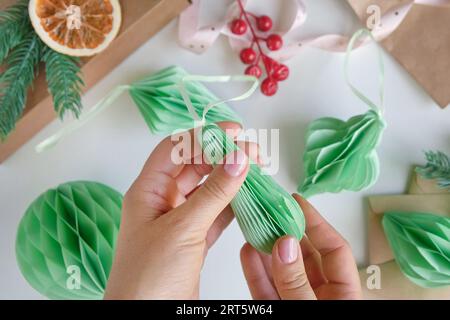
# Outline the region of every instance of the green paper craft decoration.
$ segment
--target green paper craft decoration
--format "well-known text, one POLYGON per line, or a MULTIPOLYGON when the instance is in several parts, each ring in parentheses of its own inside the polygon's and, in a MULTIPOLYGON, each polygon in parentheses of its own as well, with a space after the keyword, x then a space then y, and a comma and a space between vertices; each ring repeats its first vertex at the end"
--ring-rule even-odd
MULTIPOLYGON (((351 85, 347 72, 350 53, 356 40, 363 35, 372 35, 368 30, 362 29, 354 34, 348 46, 345 64, 346 78, 348 83, 354 94, 370 107, 370 110, 363 114, 351 118, 346 122, 336 118, 327 117, 318 119, 312 122, 308 128, 306 135, 306 145, 303 157, 304 167, 304 181, 297 189, 306 198, 314 195, 327 192, 337 193, 344 190, 359 191, 373 185, 379 177, 379 162, 376 149, 380 142, 386 124, 382 115, 382 109, 371 101, 351 85)), ((384 68, 381 54, 379 60, 381 73, 380 82, 380 94, 381 106, 383 105, 384 83, 384 68)))
MULTIPOLYGON (((270 254, 276 240, 280 237, 286 235, 291 235, 300 240, 304 234, 305 226, 305 221, 302 210, 298 204, 289 193, 284 190, 271 176, 263 174, 261 168, 256 164, 251 162, 247 177, 237 194, 231 202, 231 207, 234 213, 247 242, 260 251, 270 254)), ((224 131, 214 124, 203 126, 199 139, 202 143, 202 148, 206 157, 211 164, 215 165, 225 157, 228 153, 232 152, 238 148, 234 142, 226 135, 224 131)))
POLYGON ((84 181, 76 181, 63 184, 42 194, 29 206, 18 227, 16 242, 16 256, 21 272, 30 285, 45 296, 51 299, 102 299, 112 264, 121 217, 122 195, 109 187, 100 183, 84 181), (78 289, 76 280, 80 280, 78 289))
MULTIPOLYGON (((140 111, 152 133, 163 134, 170 134, 177 130, 186 130, 194 127, 194 121, 191 114, 189 113, 179 89, 179 84, 183 78, 188 75, 186 71, 179 67, 175 66, 171 66, 132 84, 129 89, 130 95, 140 111)), ((184 83, 185 89, 198 116, 202 116, 203 107, 214 101, 220 100, 199 82, 191 81, 184 83)), ((206 123, 214 123, 224 121, 229 121, 241 123, 240 117, 223 102, 207 113, 206 118, 206 123)))
POLYGON ((379 173, 379 163, 375 148, 379 144, 385 124, 379 113, 371 110, 364 114, 353 117, 346 122, 333 118, 322 118, 315 121, 310 125, 306 137, 306 150, 304 156, 305 181, 298 191, 306 197, 325 192, 339 192, 343 190, 349 190, 358 191, 371 186, 377 180, 379 173))
MULTIPOLYGON (((185 70, 177 66, 170 66, 129 85, 122 85, 115 88, 88 111, 83 113, 78 121, 74 121, 36 146, 36 151, 41 152, 56 144, 67 135, 76 130, 114 102, 123 92, 128 91, 131 97, 138 108, 146 123, 152 133, 168 135, 180 130, 192 129, 195 125, 195 119, 187 108, 179 89, 181 81, 189 75, 185 70)), ((204 106, 219 100, 216 96, 207 89, 204 85, 197 81, 189 81, 184 84, 186 93, 192 101, 192 106, 199 118, 202 114, 204 106)), ((228 121, 242 123, 241 119, 225 102, 221 102, 213 109, 209 111, 205 118, 205 123, 212 123, 228 121)))
POLYGON ((404 275, 417 285, 427 288, 446 286, 450 285, 450 218, 431 214, 419 213, 385 212, 382 222, 385 233, 394 254, 395 259, 404 275))

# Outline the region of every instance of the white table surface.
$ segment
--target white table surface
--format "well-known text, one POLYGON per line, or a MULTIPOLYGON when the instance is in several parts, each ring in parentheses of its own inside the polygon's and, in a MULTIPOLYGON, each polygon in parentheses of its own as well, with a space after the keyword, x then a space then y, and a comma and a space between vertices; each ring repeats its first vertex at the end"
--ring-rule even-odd
MULTIPOLYGON (((67 181, 84 179, 102 182, 124 193, 137 175, 147 157, 161 138, 150 134, 142 118, 127 95, 123 95, 106 111, 48 152, 36 154, 33 146, 62 126, 55 120, 0 166, 0 298, 13 298, 42 299, 41 295, 31 288, 21 275, 16 263, 14 247, 17 225, 28 205, 45 190, 67 181)), ((388 124, 380 148, 381 174, 377 183, 369 190, 357 193, 326 194, 314 197, 310 200, 350 243, 358 264, 367 263, 366 196, 379 194, 399 194, 405 191, 408 175, 413 164, 424 163, 422 150, 439 149, 449 152, 450 142, 449 119, 450 109, 441 110, 406 71, 388 55, 383 53, 386 65, 386 120, 388 124)), ((280 128, 280 170, 275 176, 276 180, 292 193, 302 175, 301 160, 305 128, 310 121, 322 116, 334 116, 346 119, 367 109, 351 92, 344 82, 343 71, 343 55, 307 48, 287 63, 291 70, 290 78, 280 85, 280 90, 274 97, 268 98, 258 93, 248 100, 231 105, 243 116, 247 128, 280 128)), ((178 64, 192 73, 213 75, 234 73, 241 74, 244 68, 223 37, 203 55, 196 55, 177 46, 177 25, 174 21, 130 56, 84 96, 83 102, 87 109, 117 85, 124 84, 169 65, 178 64)), ((201 297, 208 299, 250 298, 240 266, 239 251, 244 242, 237 223, 233 222, 210 252, 204 267, 201 280, 201 297)), ((300 33, 312 35, 327 32, 341 32, 350 34, 360 26, 345 1, 325 0, 307 2, 310 17, 300 33)), ((354 52, 351 73, 355 83, 372 97, 377 96, 377 71, 375 46, 368 46, 354 52)), ((206 7, 201 14, 210 22, 224 7, 217 1, 205 1, 206 7)), ((226 97, 235 94, 239 86, 212 85, 211 89, 220 96, 226 97)), ((264 1, 254 11, 262 13, 275 6, 274 2, 264 1)), ((275 16, 282 16, 282 8, 275 16)))

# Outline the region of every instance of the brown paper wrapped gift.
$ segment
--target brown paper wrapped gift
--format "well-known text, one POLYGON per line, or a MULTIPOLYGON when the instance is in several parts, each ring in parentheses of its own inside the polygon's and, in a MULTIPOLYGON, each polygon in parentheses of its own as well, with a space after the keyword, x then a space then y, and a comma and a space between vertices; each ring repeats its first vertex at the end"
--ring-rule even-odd
MULTIPOLYGON (((440 107, 445 108, 450 102, 450 0, 447 4, 442 4, 438 6, 424 5, 415 3, 397 29, 381 42, 384 47, 417 81, 423 87, 440 107)), ((364 25, 368 17, 367 8, 371 5, 377 5, 383 14, 400 6, 412 2, 412 0, 347 0, 364 25)))
MULTIPOLYGON (((189 5, 189 0, 121 0, 122 16, 122 24, 119 34, 106 50, 93 57, 82 59, 82 71, 85 84, 84 90, 87 91, 111 71, 129 55, 157 32, 189 5)), ((0 164, 13 153, 56 117, 53 107, 52 99, 47 89, 44 72, 40 70, 38 78, 33 82, 33 90, 29 93, 25 110, 15 129, 4 143, 0 142, 0 164)), ((0 10, 12 5, 17 0, 0 0, 0 10)))
POLYGON ((414 173, 408 190, 415 194, 369 197, 368 231, 369 235, 369 265, 379 265, 381 272, 381 289, 368 290, 366 283, 368 275, 365 268, 361 269, 360 273, 364 295, 368 299, 450 299, 450 286, 446 287, 429 289, 418 286, 413 283, 402 274, 394 259, 394 257, 386 237, 381 223, 384 212, 389 211, 421 212, 439 215, 450 216, 450 193, 444 189, 437 188, 435 180, 424 180, 414 173))

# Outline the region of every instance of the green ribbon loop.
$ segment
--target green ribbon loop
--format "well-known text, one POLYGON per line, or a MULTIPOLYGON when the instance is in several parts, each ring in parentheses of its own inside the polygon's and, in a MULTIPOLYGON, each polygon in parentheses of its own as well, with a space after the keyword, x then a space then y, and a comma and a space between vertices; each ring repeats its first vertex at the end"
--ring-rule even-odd
POLYGON ((257 88, 259 83, 258 79, 254 76, 242 75, 235 75, 213 76, 191 75, 187 75, 182 78, 178 85, 179 86, 179 90, 188 109, 193 118, 193 120, 200 123, 200 125, 204 125, 206 120, 205 118, 208 111, 217 106, 224 103, 243 100, 251 96, 257 88), (219 82, 223 83, 228 82, 252 82, 252 86, 246 91, 244 93, 234 97, 221 100, 215 102, 211 102, 206 105, 203 110, 202 118, 200 119, 195 111, 184 84, 188 82, 200 82, 217 83, 219 82))
POLYGON ((347 48, 344 65, 345 78, 348 85, 351 89, 354 94, 367 105, 379 113, 382 113, 384 110, 384 102, 385 80, 385 70, 381 50, 377 47, 378 51, 377 51, 379 67, 380 72, 379 75, 379 83, 380 89, 379 94, 380 102, 379 106, 373 102, 366 96, 354 86, 352 85, 348 71, 351 54, 356 42, 363 36, 368 36, 376 43, 375 39, 370 31, 366 29, 362 29, 356 32, 355 32, 351 39, 347 48))

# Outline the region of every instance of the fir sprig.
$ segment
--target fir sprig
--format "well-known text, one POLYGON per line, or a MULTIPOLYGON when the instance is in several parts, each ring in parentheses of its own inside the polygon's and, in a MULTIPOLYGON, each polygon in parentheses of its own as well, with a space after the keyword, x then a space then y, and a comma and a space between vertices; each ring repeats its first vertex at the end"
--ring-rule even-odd
POLYGON ((55 52, 43 43, 32 28, 28 13, 28 6, 29 0, 19 0, 16 4, 0 12, 0 65, 4 64, 5 69, 0 75, 0 140, 4 140, 14 128, 25 107, 28 89, 31 85, 40 61, 45 62, 48 87, 53 98, 55 110, 61 118, 67 110, 72 111, 77 118, 81 109, 81 89, 84 84, 81 78, 81 69, 78 59, 55 52))
POLYGON ((43 44, 36 34, 33 32, 27 35, 12 51, 6 59, 7 68, 0 76, 0 138, 5 139, 8 134, 14 129, 15 123, 21 115, 25 106, 27 94, 27 88, 31 85, 35 75, 36 67, 40 60, 43 44))
POLYGON ((31 30, 31 25, 28 16, 28 0, 20 0, 19 2, 3 11, 0 11, 0 64, 2 64, 4 60, 12 49, 22 41, 31 30))
POLYGON ((45 63, 46 77, 49 90, 53 97, 54 107, 56 112, 61 118, 64 116, 65 112, 69 110, 77 117, 79 116, 82 106, 81 101, 81 89, 84 84, 80 74, 80 70, 79 59, 77 58, 61 54, 47 47, 44 47, 42 59, 45 63))
POLYGON ((428 162, 425 166, 417 167, 416 172, 424 178, 427 179, 436 179, 440 187, 445 188, 450 188, 450 158, 444 153, 440 151, 435 152, 429 151, 424 153, 428 162))

